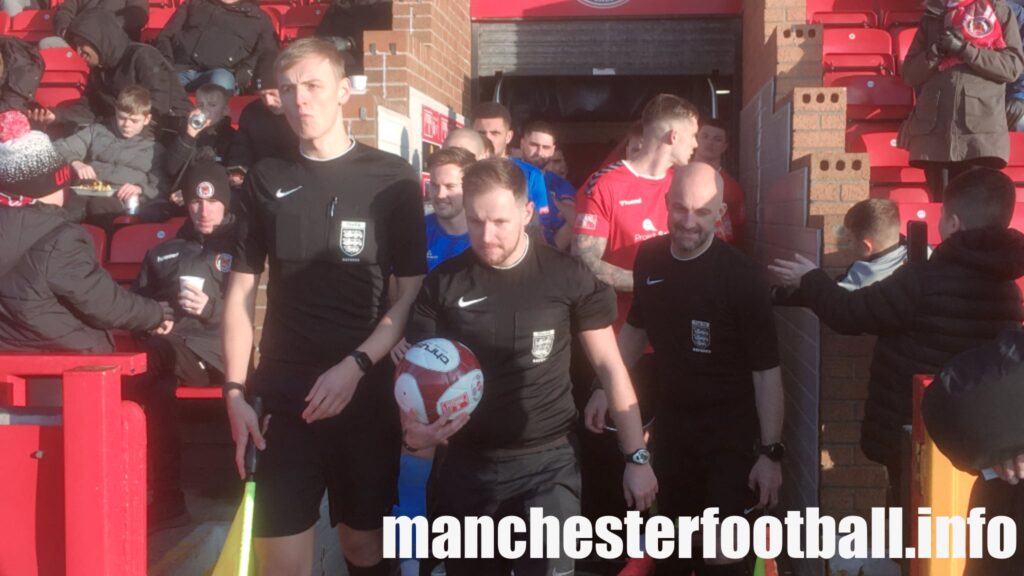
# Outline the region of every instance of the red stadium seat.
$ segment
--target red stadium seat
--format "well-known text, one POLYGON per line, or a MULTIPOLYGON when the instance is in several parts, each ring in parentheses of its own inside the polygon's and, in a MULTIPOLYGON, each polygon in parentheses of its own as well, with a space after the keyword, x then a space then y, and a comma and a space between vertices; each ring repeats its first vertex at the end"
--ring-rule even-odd
POLYGON ((102 228, 88 224, 83 224, 83 226, 92 238, 94 246, 96 258, 101 265, 106 262, 107 246, 107 237, 106 233, 102 228))
POLYGON ((150 43, 154 41, 162 30, 173 16, 176 9, 173 5, 169 6, 158 7, 151 5, 147 23, 141 32, 141 41, 150 43))
POLYGON ((261 5, 260 7, 263 12, 267 14, 270 19, 276 35, 280 38, 282 25, 281 24, 281 14, 288 10, 282 10, 280 6, 261 5))
POLYGON ((1010 228, 1023 232, 1024 232, 1024 203, 1019 202, 1015 204, 1015 210, 1011 219, 1010 228))
POLYGON ((917 26, 909 28, 900 28, 892 30, 892 36, 894 49, 894 53, 896 58, 897 70, 902 70, 902 66, 917 31, 917 26))
POLYGON ((871 184, 892 183, 924 183, 925 179, 923 170, 909 167, 909 154, 906 150, 896 147, 897 134, 893 132, 876 132, 847 137, 847 150, 851 152, 865 152, 869 154, 871 169, 871 184))
POLYGON ((53 108, 64 103, 78 101, 82 95, 82 90, 78 88, 69 86, 40 86, 37 90, 35 96, 35 101, 41 106, 45 108, 53 108))
POLYGON ((870 194, 872 198, 883 198, 891 200, 897 204, 908 203, 930 203, 930 197, 927 189, 925 185, 915 186, 890 186, 880 185, 871 187, 870 194))
POLYGON ((877 20, 874 5, 874 0, 807 0, 807 20, 813 24, 821 24, 826 27, 847 26, 877 27, 877 20))
POLYGON ((286 13, 282 15, 280 38, 282 43, 287 43, 298 38, 311 36, 319 25, 327 9, 324 5, 313 4, 293 7, 286 13))
POLYGON ((916 27, 918 25, 923 14, 922 4, 921 0, 883 0, 880 2, 881 24, 881 28, 888 29, 896 27, 911 26, 916 27))
POLYGON ((880 29, 862 28, 830 28, 823 31, 823 67, 827 81, 829 75, 852 73, 893 74, 895 70, 894 59, 892 53, 892 39, 888 33, 880 29))
POLYGON ((184 218, 161 223, 137 224, 126 226, 115 231, 110 241, 110 252, 106 267, 113 277, 120 282, 130 282, 134 280, 138 273, 147 251, 157 245, 175 238, 184 218))
POLYGON ((10 19, 8 34, 29 42, 37 42, 43 38, 56 35, 54 34, 52 14, 50 10, 25 10, 10 19))
POLYGON ((848 76, 833 80, 832 84, 826 86, 847 88, 847 115, 850 120, 900 120, 906 118, 912 110, 914 103, 914 92, 897 76, 848 76))
POLYGON ((1024 183, 1024 133, 1018 132, 1009 132, 1010 144, 1010 152, 1007 165, 1003 170, 1015 183, 1024 183))
POLYGON ((63 47, 40 49, 40 54, 44 62, 44 70, 40 82, 40 86, 55 87, 74 87, 83 90, 87 82, 90 70, 88 65, 74 49, 63 47))
POLYGON ((928 243, 933 246, 937 245, 941 242, 941 238, 938 225, 941 214, 942 203, 903 203, 898 205, 900 214, 901 230, 906 234, 907 226, 907 222, 915 220, 924 221, 928 224, 928 243))

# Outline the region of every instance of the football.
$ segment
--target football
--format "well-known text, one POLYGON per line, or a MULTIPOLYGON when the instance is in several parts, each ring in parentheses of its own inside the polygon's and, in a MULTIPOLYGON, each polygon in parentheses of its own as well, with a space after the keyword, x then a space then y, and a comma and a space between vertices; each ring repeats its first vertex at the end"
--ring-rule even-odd
POLYGON ((395 387, 396 401, 403 412, 413 410, 421 423, 430 424, 443 417, 450 419, 463 413, 470 413, 476 408, 483 394, 483 375, 477 358, 467 347, 458 342, 442 338, 432 338, 413 344, 396 368, 395 387))

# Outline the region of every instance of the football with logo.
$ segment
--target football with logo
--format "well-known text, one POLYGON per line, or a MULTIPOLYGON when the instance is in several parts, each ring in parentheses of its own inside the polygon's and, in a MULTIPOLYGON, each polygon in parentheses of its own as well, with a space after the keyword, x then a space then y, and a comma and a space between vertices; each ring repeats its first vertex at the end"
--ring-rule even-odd
POLYGON ((403 412, 413 410, 421 423, 430 424, 441 418, 453 418, 463 413, 471 413, 477 406, 483 394, 483 375, 477 358, 468 348, 459 342, 442 338, 432 338, 413 344, 396 368, 395 387, 396 401, 403 412))

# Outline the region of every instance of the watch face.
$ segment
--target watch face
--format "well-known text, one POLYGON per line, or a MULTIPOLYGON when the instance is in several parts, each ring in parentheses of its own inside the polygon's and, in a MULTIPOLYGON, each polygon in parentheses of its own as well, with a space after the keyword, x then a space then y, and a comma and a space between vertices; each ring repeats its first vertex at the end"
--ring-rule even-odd
POLYGON ((650 460, 650 452, 644 449, 640 449, 633 453, 631 457, 632 462, 639 464, 648 464, 650 460))

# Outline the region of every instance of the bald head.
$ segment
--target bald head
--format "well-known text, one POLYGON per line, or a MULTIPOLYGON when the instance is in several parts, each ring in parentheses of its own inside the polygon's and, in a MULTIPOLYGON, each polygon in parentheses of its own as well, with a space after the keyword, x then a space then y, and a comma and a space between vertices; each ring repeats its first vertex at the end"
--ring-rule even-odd
POLYGON ((477 131, 467 128, 458 128, 450 132, 442 147, 445 148, 451 148, 456 147, 465 149, 474 155, 478 161, 487 157, 484 139, 477 131))
POLYGON ((700 161, 685 165, 676 167, 670 189, 666 197, 669 216, 669 228, 672 239, 673 253, 682 258, 693 257, 703 252, 713 239, 716 224, 722 217, 727 209, 723 201, 724 181, 716 169, 700 161))

